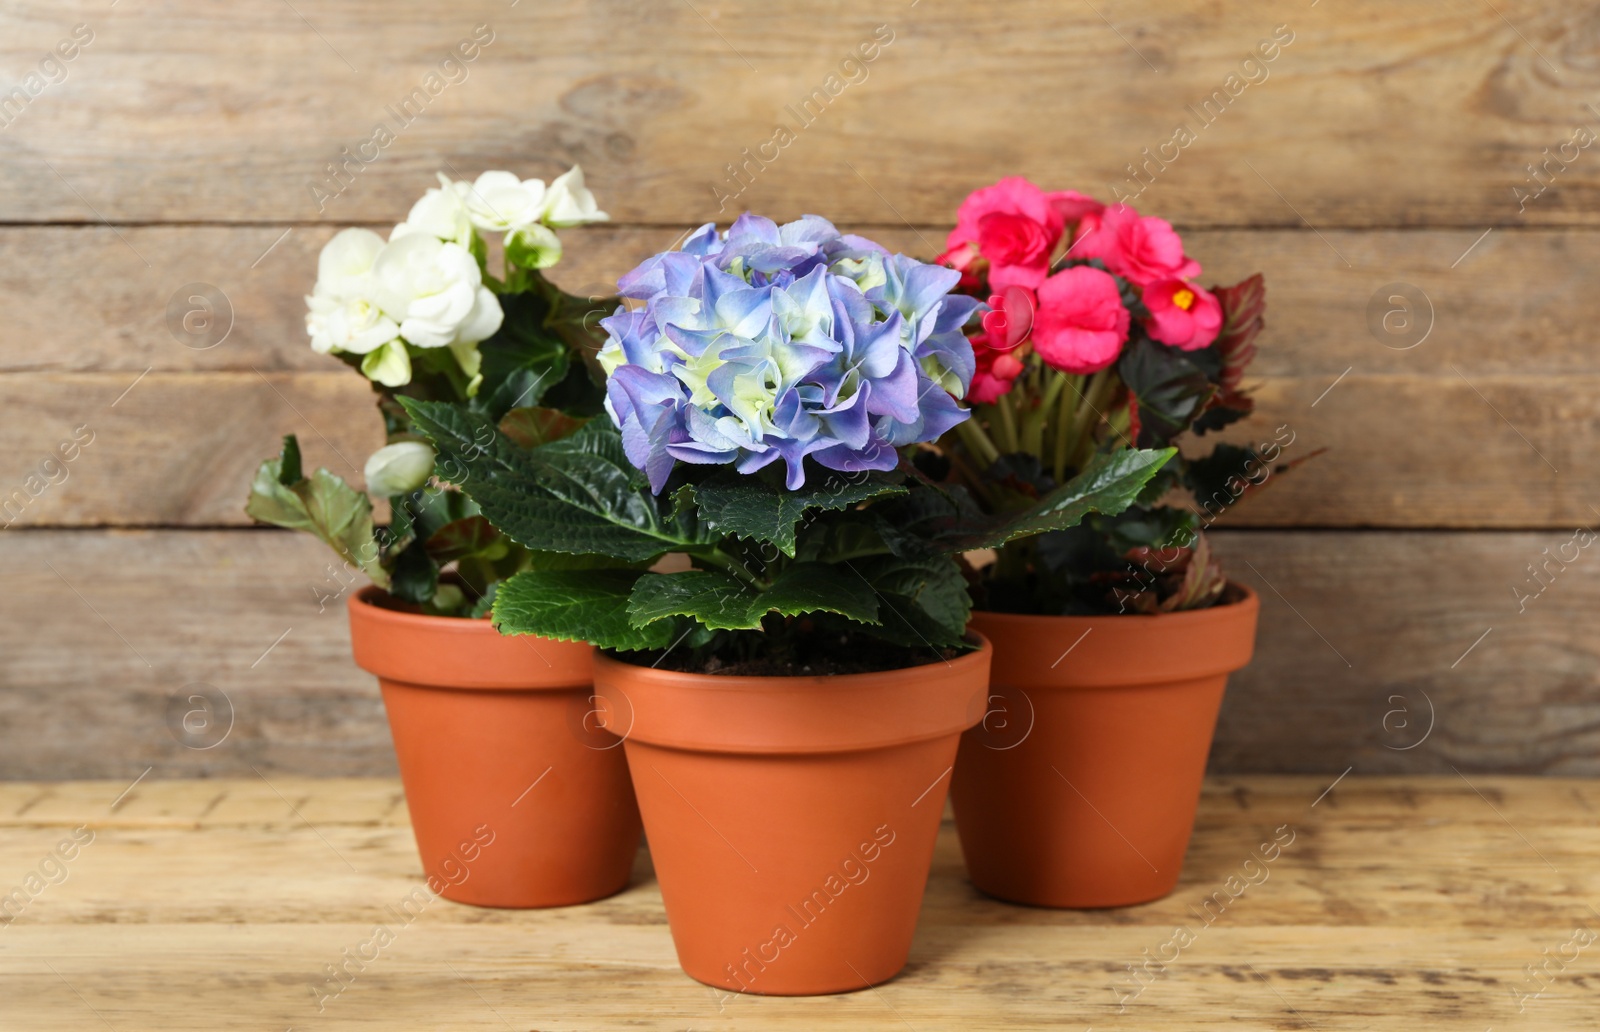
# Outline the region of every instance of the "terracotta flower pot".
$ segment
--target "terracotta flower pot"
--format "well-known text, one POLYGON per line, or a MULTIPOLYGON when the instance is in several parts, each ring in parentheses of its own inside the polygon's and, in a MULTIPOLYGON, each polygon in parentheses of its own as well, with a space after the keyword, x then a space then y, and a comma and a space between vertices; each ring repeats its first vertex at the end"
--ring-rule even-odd
POLYGON ((594 725, 591 689, 593 648, 586 644, 500 635, 487 621, 410 614, 376 605, 383 592, 369 586, 348 600, 356 664, 378 677, 394 741, 407 802, 428 885, 436 892, 457 902, 496 907, 552 907, 592 901, 622 890, 629 878, 640 838, 640 821, 620 742, 594 725))
POLYGON ((746 677, 691 674, 644 668, 596 654, 595 679, 605 725, 623 737, 679 962, 691 977, 723 989, 777 995, 808 995, 859 990, 897 975, 908 959, 960 733, 981 719, 991 650, 985 641, 982 649, 950 661, 885 672, 821 677, 746 677))
POLYGON ((1241 601, 1204 610, 1147 616, 1055 617, 974 612, 971 625, 992 640, 995 648, 988 713, 983 723, 963 736, 951 791, 959 835, 970 878, 979 890, 1004 900, 1039 906, 1075 908, 1115 907, 1149 901, 1169 894, 1178 880, 1194 819, 1215 723, 1229 673, 1246 665, 1253 650, 1259 598, 1247 588, 1241 601))

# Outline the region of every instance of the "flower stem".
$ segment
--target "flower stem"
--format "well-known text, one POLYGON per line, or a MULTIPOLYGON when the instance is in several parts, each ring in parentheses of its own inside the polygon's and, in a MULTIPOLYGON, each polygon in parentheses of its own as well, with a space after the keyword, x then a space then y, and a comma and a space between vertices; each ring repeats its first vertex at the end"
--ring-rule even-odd
POLYGON ((1059 484, 1064 480, 1067 461, 1074 442, 1069 433, 1074 422, 1082 389, 1082 377, 1061 372, 1057 377, 1064 388, 1060 393, 1060 404, 1055 430, 1053 461, 1053 473, 1055 481, 1059 484))
POLYGON ((999 450, 981 427, 975 409, 974 416, 956 424, 956 430, 963 443, 984 469, 999 459, 999 450))
POLYGON ((1093 428, 1105 418, 1104 411, 1110 397, 1120 384, 1116 374, 1109 368, 1093 374, 1086 389, 1083 406, 1079 411, 1074 421, 1073 437, 1074 441, 1074 457, 1080 466, 1088 461, 1094 450, 1093 428))
POLYGON ((1000 414, 1002 444, 1007 454, 1015 453, 1020 450, 1015 416, 1011 402, 1011 393, 999 397, 995 406, 1000 414))
POLYGON ((1022 450, 1037 457, 1043 462, 1045 458, 1043 440, 1046 421, 1055 404, 1065 382, 1064 376, 1052 373, 1041 386, 1037 376, 1030 385, 1029 395, 1038 399, 1033 410, 1024 416, 1022 431, 1022 450))

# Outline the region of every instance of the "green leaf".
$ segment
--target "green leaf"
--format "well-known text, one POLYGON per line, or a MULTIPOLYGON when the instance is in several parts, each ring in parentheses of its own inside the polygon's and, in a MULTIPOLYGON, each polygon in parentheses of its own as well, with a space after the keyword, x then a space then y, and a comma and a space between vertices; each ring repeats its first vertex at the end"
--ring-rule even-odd
POLYGON ((671 574, 650 574, 639 579, 629 600, 630 622, 637 628, 670 616, 688 616, 709 630, 756 630, 769 613, 791 616, 820 612, 834 613, 863 624, 878 623, 878 600, 870 585, 854 572, 820 563, 800 563, 787 567, 764 590, 748 585, 721 571, 695 570, 671 574))
POLYGON ((642 572, 647 566, 643 563, 629 563, 607 556, 586 553, 580 554, 536 551, 524 551, 527 568, 541 570, 631 569, 642 572))
POLYGON ((966 581, 954 559, 946 557, 918 560, 903 559, 895 556, 881 556, 845 564, 848 570, 856 574, 877 595, 880 626, 873 628, 872 635, 907 646, 949 647, 962 644, 971 607, 966 581))
POLYGON ((869 499, 907 493, 906 487, 896 479, 870 473, 863 475, 830 471, 822 476, 813 476, 800 490, 790 491, 757 475, 720 474, 694 487, 701 522, 716 531, 774 545, 791 558, 795 553, 797 526, 808 511, 842 510, 869 499))
POLYGON ((303 478, 301 453, 296 435, 288 434, 283 439, 278 481, 282 486, 291 487, 303 478))
POLYGON ((812 561, 829 564, 836 564, 848 560, 883 554, 892 551, 884 536, 887 531, 885 518, 873 512, 852 512, 822 520, 801 529, 796 550, 796 558, 802 561, 812 561))
POLYGON ((971 528, 963 527, 940 541, 946 553, 999 547, 1010 541, 1076 525, 1084 516, 1092 512, 1114 515, 1123 511, 1138 498, 1144 486, 1176 452, 1175 448, 1157 450, 1125 449, 1098 454, 1081 473, 1043 497, 1035 506, 971 528))
POLYGON ((634 628, 645 628, 670 616, 688 616, 710 630, 759 629, 763 611, 756 611, 757 591, 728 574, 717 571, 693 570, 670 574, 648 573, 638 579, 628 602, 628 620, 634 628))
POLYGON ((258 521, 311 533, 331 546, 344 561, 365 571, 373 582, 384 589, 389 588, 389 576, 380 563, 380 549, 374 535, 371 503, 368 497, 325 469, 318 469, 309 480, 300 476, 285 484, 286 474, 299 464, 298 445, 286 438, 284 456, 262 462, 253 480, 245 512, 258 521))
POLYGON ((537 292, 500 295, 499 299, 504 315, 501 327, 493 336, 480 344, 482 385, 473 406, 496 423, 512 409, 539 404, 544 392, 567 376, 569 360, 567 345, 545 325, 551 309, 548 301, 537 292))
POLYGON ((445 489, 430 484, 408 494, 391 498, 391 516, 390 529, 394 537, 393 547, 402 547, 414 539, 426 542, 447 525, 477 514, 477 508, 466 495, 459 491, 445 489))
POLYGON ((609 420, 593 420, 573 435, 529 451, 521 448, 498 432, 485 416, 444 403, 401 399, 417 428, 431 440, 439 453, 438 474, 464 488, 492 524, 524 547, 540 551, 601 554, 628 561, 652 560, 671 551, 691 551, 711 540, 691 517, 672 520, 623 453, 620 435, 609 420))
POLYGON ((398 598, 421 605, 426 605, 432 602, 439 588, 439 564, 432 559, 423 543, 414 541, 394 558, 389 591, 398 598))
POLYGON ((1133 507, 1116 516, 1107 518, 1098 525, 1110 547, 1120 555, 1134 548, 1162 548, 1186 544, 1192 541, 1199 526, 1199 516, 1189 509, 1172 506, 1160 506, 1152 508, 1133 507))
POLYGON ((1215 395, 1218 389, 1202 369, 1181 350, 1160 344, 1141 334, 1131 341, 1118 361, 1117 372, 1137 400, 1140 429, 1137 446, 1144 447, 1164 446, 1190 426, 1215 395))
POLYGON ((626 651, 666 648, 682 630, 677 621, 663 620, 639 629, 629 623, 628 599, 636 581, 646 574, 634 570, 524 571, 497 585, 491 619, 503 634, 532 634, 559 640, 590 642, 599 647, 626 651))
POLYGON ((873 625, 879 622, 879 599, 868 583, 848 568, 816 562, 802 562, 787 567, 774 580, 770 587, 759 593, 753 605, 762 615, 771 612, 787 615, 800 615, 816 612, 834 613, 863 624, 873 625))

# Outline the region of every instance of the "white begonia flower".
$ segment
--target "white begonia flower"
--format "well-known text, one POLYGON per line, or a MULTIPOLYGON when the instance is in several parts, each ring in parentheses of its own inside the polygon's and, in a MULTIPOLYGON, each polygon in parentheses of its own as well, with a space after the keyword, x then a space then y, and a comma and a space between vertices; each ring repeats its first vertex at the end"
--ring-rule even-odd
POLYGON ((476 343, 490 337, 500 326, 504 315, 494 294, 482 284, 481 272, 475 259, 464 247, 416 232, 390 241, 372 268, 377 284, 377 297, 385 313, 398 322, 401 336, 412 345, 424 348, 476 343))
POLYGON ((391 241, 418 234, 426 235, 470 249, 473 236, 473 225, 468 209, 456 184, 440 173, 440 187, 428 189, 414 205, 404 222, 396 226, 390 237, 391 241))
POLYGON ((335 235, 321 251, 318 262, 318 278, 313 294, 306 297, 307 307, 306 325, 314 351, 325 354, 338 351, 367 354, 395 339, 399 334, 399 326, 383 313, 376 299, 376 285, 371 268, 386 245, 377 234, 365 229, 346 229, 335 235))
POLYGON ((335 234, 319 253, 317 286, 336 294, 342 294, 360 286, 368 277, 378 255, 385 246, 383 238, 371 230, 350 227, 335 234))
POLYGON ((545 208, 542 221, 552 227, 564 228, 590 222, 609 220, 609 216, 598 208, 593 194, 586 188, 583 173, 580 166, 574 165, 569 171, 559 176, 549 184, 545 196, 545 208))
POLYGON ((507 232, 537 222, 545 210, 547 189, 541 179, 519 180, 515 174, 507 171, 485 171, 472 183, 458 182, 454 185, 463 202, 473 226, 488 232, 507 232))
POLYGON ((366 354, 396 339, 400 333, 399 326, 383 312, 373 296, 335 296, 320 289, 305 298, 307 305, 306 325, 313 349, 319 353, 344 352, 366 354))
POLYGON ((369 493, 384 497, 407 494, 422 487, 432 474, 437 454, 428 444, 415 441, 401 441, 381 448, 372 454, 366 462, 363 470, 369 493))

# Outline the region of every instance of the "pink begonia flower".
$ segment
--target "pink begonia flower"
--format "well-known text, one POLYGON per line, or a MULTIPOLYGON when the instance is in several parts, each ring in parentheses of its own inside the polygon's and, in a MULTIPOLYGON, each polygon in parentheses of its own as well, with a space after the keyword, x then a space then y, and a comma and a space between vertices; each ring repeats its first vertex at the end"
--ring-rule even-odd
POLYGON ((1151 316, 1145 323, 1149 335, 1156 341, 1185 350, 1196 350, 1206 347, 1214 341, 1222 325, 1222 307, 1215 295, 1195 285, 1176 280, 1165 280, 1143 287, 1143 301, 1151 316))
POLYGON ((1144 286, 1162 280, 1175 279, 1186 280, 1195 278, 1200 272, 1200 265, 1185 256, 1181 239, 1166 220, 1140 215, 1127 205, 1115 205, 1097 213, 1085 213, 1078 231, 1078 238, 1069 250, 1071 258, 1100 258, 1111 272, 1137 285, 1144 286))
POLYGON ((1128 335, 1130 320, 1114 276, 1091 266, 1073 266, 1046 279, 1037 292, 1039 308, 1034 318, 1033 345, 1043 360, 1052 367, 1073 374, 1093 373, 1110 366, 1117 358, 1128 335))
POLYGON ((1105 205, 1091 197, 1071 190, 1050 192, 1046 196, 1053 209, 1061 216, 1066 223, 1075 223, 1080 221, 1087 215, 1097 215, 1105 209, 1105 205))
POLYGON ((1060 232, 1052 235, 1044 225, 1026 216, 1002 212, 991 212, 979 220, 979 251, 990 263, 989 281, 992 288, 1020 287, 1035 288, 1043 281, 1048 271, 1051 252, 1060 232))
POLYGON ((1046 276, 1050 256, 1061 236, 1064 220, 1043 190, 1023 177, 1006 177, 993 185, 973 191, 958 208, 956 226, 947 238, 947 253, 966 243, 976 244, 983 257, 990 262, 989 283, 997 289, 1012 286, 1036 287, 1046 276))

